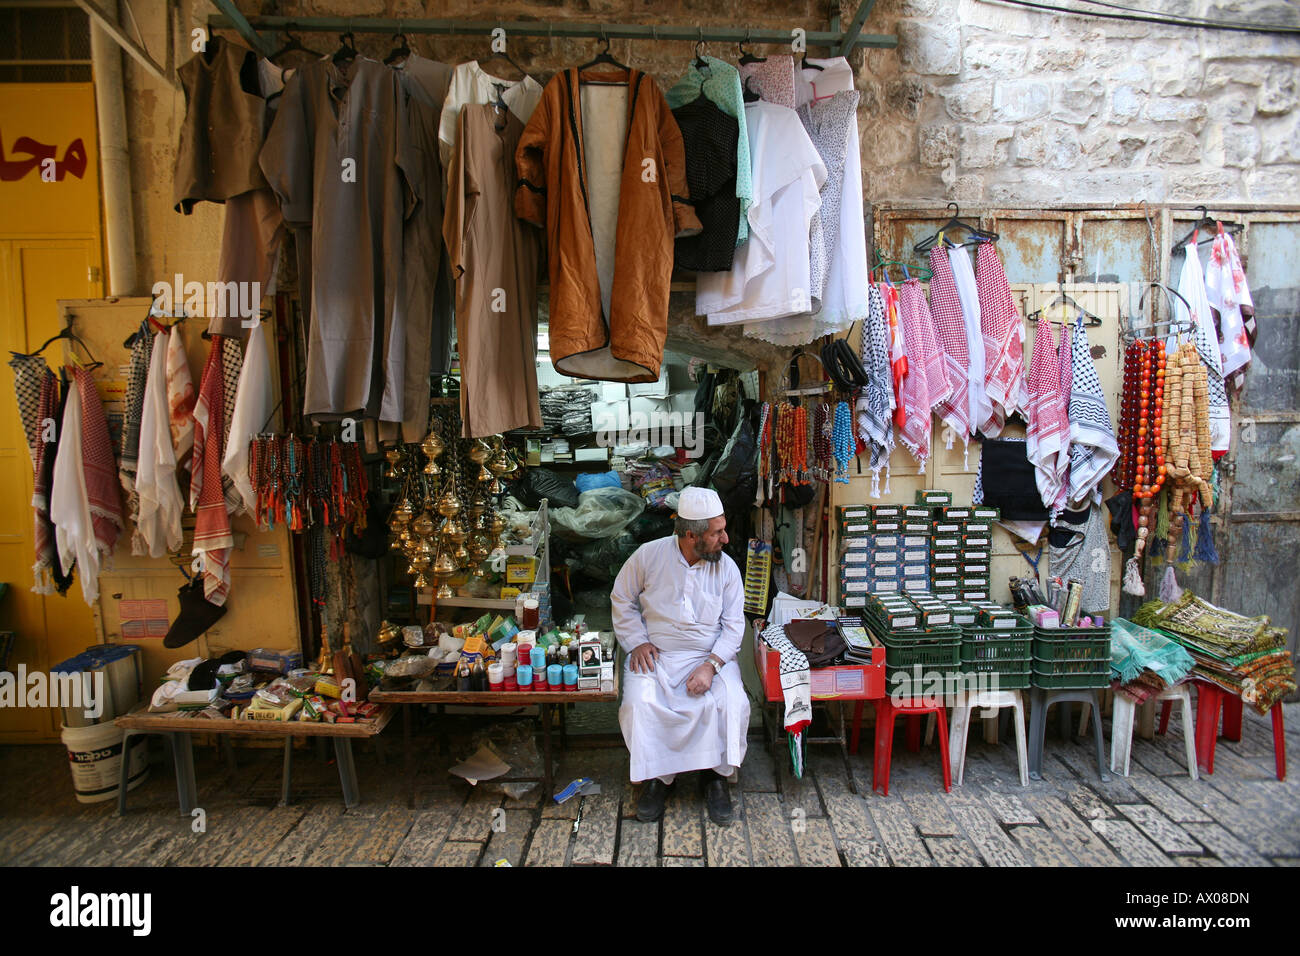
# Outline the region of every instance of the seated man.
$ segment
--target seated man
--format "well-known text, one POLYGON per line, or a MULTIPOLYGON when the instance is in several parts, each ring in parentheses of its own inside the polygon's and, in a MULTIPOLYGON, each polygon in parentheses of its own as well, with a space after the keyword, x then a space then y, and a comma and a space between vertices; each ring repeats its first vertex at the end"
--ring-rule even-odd
POLYGON ((721 550, 727 541, 722 501, 713 490, 692 487, 681 491, 675 535, 644 544, 624 563, 611 593, 613 627, 628 660, 619 722, 630 753, 630 780, 645 783, 636 809, 639 821, 658 821, 664 811, 667 790, 678 773, 704 769, 706 805, 712 822, 727 827, 733 820, 726 780, 744 760, 750 706, 736 658, 744 632, 742 577, 734 561, 721 550))

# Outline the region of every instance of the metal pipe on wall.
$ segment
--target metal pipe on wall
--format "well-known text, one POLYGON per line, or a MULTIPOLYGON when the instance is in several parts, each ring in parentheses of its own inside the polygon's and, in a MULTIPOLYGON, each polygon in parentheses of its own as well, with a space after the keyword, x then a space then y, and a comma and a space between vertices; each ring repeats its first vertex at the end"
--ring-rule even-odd
MULTIPOLYGON (((134 295, 139 291, 125 102, 121 50, 113 38, 91 20, 92 71, 95 89, 108 267, 108 294, 116 296, 134 295)), ((116 19, 118 15, 117 0, 106 0, 101 6, 109 16, 116 19)))

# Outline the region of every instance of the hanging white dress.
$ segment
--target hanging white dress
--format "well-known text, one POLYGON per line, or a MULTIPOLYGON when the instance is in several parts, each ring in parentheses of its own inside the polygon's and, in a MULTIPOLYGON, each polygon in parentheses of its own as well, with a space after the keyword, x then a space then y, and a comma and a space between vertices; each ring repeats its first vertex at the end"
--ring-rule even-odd
POLYGON ((730 272, 698 273, 696 313, 707 315, 709 326, 766 320, 811 311, 812 303, 808 231, 813 215, 821 205, 820 190, 828 171, 794 110, 757 100, 746 105, 746 130, 749 137, 754 199, 748 211, 750 239, 737 249, 730 272))
POLYGON ((176 476, 176 457, 171 438, 167 375, 168 343, 164 341, 165 335, 180 336, 179 330, 174 329, 169 333, 157 333, 154 339, 141 419, 139 453, 136 486, 139 502, 136 532, 132 545, 133 554, 159 558, 169 551, 179 551, 183 541, 182 524, 183 501, 176 476))

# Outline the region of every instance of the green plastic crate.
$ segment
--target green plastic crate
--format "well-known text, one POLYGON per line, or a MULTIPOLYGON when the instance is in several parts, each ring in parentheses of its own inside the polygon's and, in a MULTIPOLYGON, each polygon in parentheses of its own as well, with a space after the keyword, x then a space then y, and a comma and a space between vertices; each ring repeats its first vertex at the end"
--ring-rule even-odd
POLYGON ((996 640, 967 641, 963 636, 962 647, 962 663, 977 661, 1028 661, 1032 654, 1032 636, 1027 636, 996 640))
POLYGON ((891 696, 901 687, 905 690, 911 688, 911 697, 920 697, 937 691, 945 696, 954 696, 963 685, 964 676, 954 669, 938 670, 940 676, 936 678, 936 668, 921 667, 919 679, 914 667, 891 667, 887 665, 885 671, 886 676, 885 693, 891 696), (907 679, 902 682, 897 681, 895 675, 901 675, 907 679))
POLYGON ((1046 629, 1034 627, 1033 655, 1037 658, 1047 661, 1081 661, 1110 662, 1110 634, 1109 625, 1099 628, 1046 629))
POLYGON ((924 666, 956 669, 961 664, 961 639, 931 636, 921 632, 921 636, 904 638, 899 640, 889 635, 880 636, 886 650, 886 667, 907 668, 920 664, 924 666))
POLYGON ((963 663, 963 675, 972 673, 980 675, 981 680, 989 679, 996 675, 997 681, 997 690, 1021 690, 1029 688, 1033 679, 1033 671, 1027 666, 1022 669, 977 669, 981 661, 970 665, 963 663))
POLYGON ((1034 687, 1048 689, 1092 689, 1109 687, 1111 682, 1111 672, 1108 658, 1103 662, 1092 660, 1045 660, 1036 656, 1032 662, 1034 687))

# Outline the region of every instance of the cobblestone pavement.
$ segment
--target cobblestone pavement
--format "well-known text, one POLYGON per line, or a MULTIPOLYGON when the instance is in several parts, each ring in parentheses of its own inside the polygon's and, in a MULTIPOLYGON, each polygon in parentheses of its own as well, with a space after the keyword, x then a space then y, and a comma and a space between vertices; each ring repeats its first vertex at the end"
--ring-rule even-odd
MULTIPOLYGON (((803 864, 819 866, 1300 865, 1300 766, 1282 783, 1275 778, 1270 726, 1248 711, 1241 742, 1219 741, 1214 774, 1192 782, 1185 771, 1180 721, 1175 714, 1167 737, 1134 741, 1131 776, 1099 780, 1091 738, 1064 742, 1048 734, 1042 780, 1019 786, 1013 740, 989 746, 978 729, 972 731, 963 786, 943 792, 936 745, 909 753, 901 731, 896 738, 889 798, 871 793, 871 758, 867 750, 851 759, 859 791, 854 795, 835 747, 811 747, 807 775, 778 794, 771 755, 755 736, 733 792, 738 823, 725 830, 708 822, 695 780, 679 780, 661 823, 642 824, 635 819, 636 788, 627 782, 627 756, 623 748, 571 749, 559 764, 557 782, 588 775, 602 784, 603 793, 555 805, 536 792, 520 801, 451 779, 431 739, 419 766, 417 809, 408 808, 395 734, 382 753, 359 747, 357 757, 363 804, 345 812, 333 764, 311 748, 295 760, 295 803, 279 808, 280 750, 242 750, 235 771, 209 747, 196 747, 199 801, 207 816, 205 833, 177 812, 173 779, 155 740, 151 777, 131 794, 127 815, 118 819, 113 802, 82 806, 74 800, 64 752, 56 747, 0 747, 0 863, 11 865, 489 865, 504 859, 515 865, 722 866, 803 864)), ((1300 703, 1286 706, 1291 756, 1300 755, 1300 703)))

